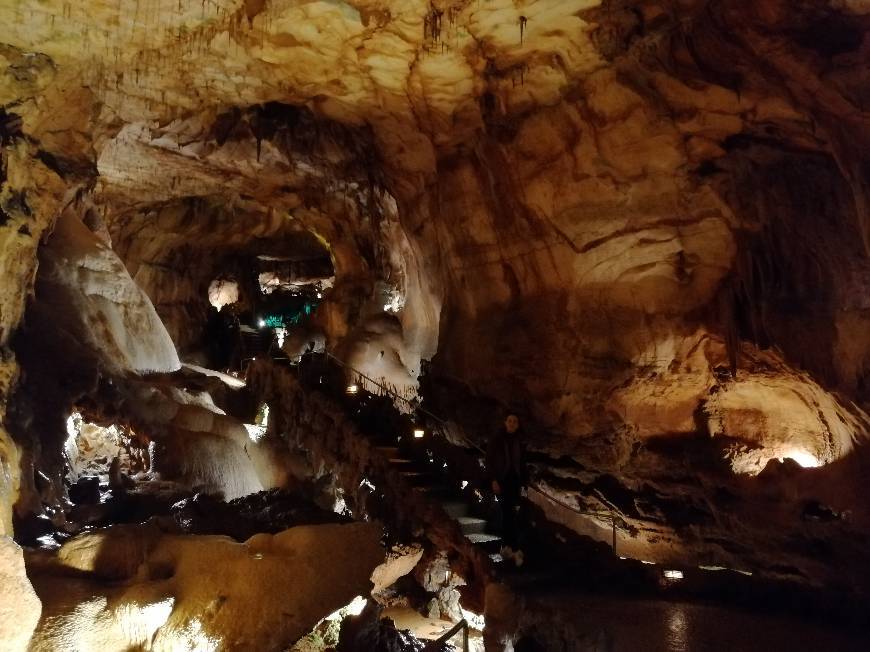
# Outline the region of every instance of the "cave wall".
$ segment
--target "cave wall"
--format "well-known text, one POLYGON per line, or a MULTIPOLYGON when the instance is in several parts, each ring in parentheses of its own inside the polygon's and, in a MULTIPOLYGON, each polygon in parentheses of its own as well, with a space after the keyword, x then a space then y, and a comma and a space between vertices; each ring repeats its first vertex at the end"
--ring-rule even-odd
MULTIPOLYGON (((30 25, 9 35, 17 47, 36 48, 65 70, 82 75, 96 99, 99 194, 110 225, 132 207, 216 194, 234 203, 242 196, 280 213, 288 211, 332 245, 340 282, 321 318, 334 340, 348 334, 369 312, 358 297, 372 295, 372 281, 401 273, 406 296, 395 359, 416 377, 419 356, 431 357, 439 343, 436 367, 508 402, 529 402, 531 414, 544 425, 580 436, 621 424, 622 417, 600 410, 617 386, 642 369, 682 362, 666 352, 706 333, 724 340, 732 369, 741 338, 768 347, 771 338, 733 325, 747 319, 745 303, 771 303, 767 298, 740 297, 745 251, 769 247, 746 193, 746 141, 777 149, 775 166, 818 178, 818 192, 834 191, 826 214, 837 214, 841 240, 863 235, 867 201, 863 153, 867 119, 860 107, 866 91, 866 9, 859 4, 809 2, 796 13, 780 0, 727 2, 592 2, 505 4, 410 3, 384 11, 376 2, 246 5, 227 1, 194 11, 184 4, 154 15, 134 11, 126 30, 88 31, 89 53, 70 52, 51 20, 52 10, 7 9, 11 25, 30 25), (372 212, 371 198, 353 199, 374 177, 395 199, 395 225, 379 233, 372 216, 393 212, 388 199, 372 212), (307 105, 320 122, 283 109, 275 102, 307 105), (303 25, 315 25, 342 45, 305 33, 303 25), (730 301, 719 294, 723 284, 740 286, 730 301)), ((830 386, 854 392, 863 384, 863 349, 859 309, 840 320, 836 346, 842 351, 838 373, 783 344, 786 361, 808 368, 830 386)), ((155 263, 140 278, 181 337, 180 323, 202 311, 189 302, 194 288, 155 263)), ((793 224, 791 205, 803 202, 788 175, 772 175, 778 223, 793 224)), ((101 6, 89 14, 69 9, 70 32, 111 21, 128 7, 101 6)), ((777 340, 792 341, 798 321, 779 319, 777 340)), ((351 354, 363 367, 376 345, 351 354)), ((384 334, 376 325, 359 333, 362 340, 384 334)))
POLYGON ((63 208, 73 201, 94 169, 89 162, 92 155, 90 140, 87 133, 91 125, 93 96, 86 88, 69 88, 67 78, 53 66, 49 58, 28 53, 4 44, 0 50, 4 73, 0 79, 0 190, 0 269, 4 288, 0 302, 0 349, 2 356, 0 375, 0 412, 3 424, 0 428, 0 467, 3 471, 0 486, 0 535, 12 536, 12 507, 18 496, 22 452, 8 431, 7 416, 8 403, 20 380, 19 366, 11 345, 13 337, 22 320, 28 299, 33 291, 37 267, 37 250, 41 236, 50 229, 63 208), (58 111, 62 105, 69 111, 58 111), (54 112, 57 118, 47 119, 54 112))
POLYGON ((437 245, 447 298, 436 368, 529 413, 548 427, 579 437, 619 427, 658 433, 697 431, 692 414, 714 383, 716 367, 752 367, 754 356, 743 356, 740 340, 780 351, 786 367, 808 370, 826 386, 852 395, 862 382, 867 338, 861 297, 866 277, 862 185, 843 162, 843 144, 831 122, 856 124, 856 146, 846 146, 854 157, 866 135, 866 115, 858 109, 867 81, 856 66, 866 47, 866 20, 840 18, 839 28, 850 37, 834 57, 790 40, 801 29, 817 29, 825 8, 816 6, 816 17, 786 15, 780 3, 751 8, 735 3, 708 3, 675 27, 672 14, 646 6, 636 12, 612 2, 617 18, 598 27, 597 43, 610 62, 579 81, 562 100, 535 111, 488 110, 483 97, 484 132, 469 151, 440 158, 434 190, 414 209, 433 220, 426 236, 437 245), (627 407, 618 388, 650 374, 666 376, 667 398, 657 402, 648 394, 627 407), (688 361, 698 341, 714 340, 705 360, 688 361), (775 44, 782 46, 769 65, 758 62, 775 44), (823 85, 825 96, 809 101, 807 88, 823 85), (679 366, 698 366, 697 374, 673 374, 679 366), (834 75, 850 83, 824 85, 834 75))

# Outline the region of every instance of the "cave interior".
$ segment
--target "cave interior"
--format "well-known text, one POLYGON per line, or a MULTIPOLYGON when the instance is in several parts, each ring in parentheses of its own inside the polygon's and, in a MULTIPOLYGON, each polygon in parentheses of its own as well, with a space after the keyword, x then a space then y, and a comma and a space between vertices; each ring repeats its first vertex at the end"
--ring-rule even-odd
POLYGON ((0 648, 5 651, 280 651, 305 652, 869 649, 870 501, 870 3, 866 0, 284 0, 0 0, 0 379, 0 648))

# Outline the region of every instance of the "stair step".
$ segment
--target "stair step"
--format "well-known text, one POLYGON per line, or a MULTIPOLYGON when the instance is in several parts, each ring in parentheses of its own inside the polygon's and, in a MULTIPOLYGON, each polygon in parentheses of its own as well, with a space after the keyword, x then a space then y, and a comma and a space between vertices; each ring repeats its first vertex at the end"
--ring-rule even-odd
POLYGON ((485 519, 468 516, 464 516, 456 519, 460 524, 463 534, 469 535, 470 534, 482 534, 486 533, 487 522, 485 519))
POLYGON ((368 435, 369 440, 379 445, 387 447, 397 447, 401 438, 390 436, 385 436, 377 433, 368 435))
POLYGON ((433 486, 434 479, 431 473, 416 471, 399 471, 399 475, 407 482, 416 486, 433 486))
POLYGON ((431 471, 416 461, 408 459, 393 458, 388 460, 390 465, 394 468, 395 471, 400 473, 407 472, 424 472, 431 475, 431 471))
POLYGON ((441 502, 442 501, 447 501, 454 493, 452 489, 443 485, 437 484, 431 484, 427 485, 418 485, 412 487, 412 490, 426 494, 427 498, 441 502))
POLYGON ((501 541, 501 537, 497 535, 488 533, 473 533, 471 534, 465 534, 466 538, 474 544, 492 544, 501 541))
POLYGON ((443 502, 442 507, 447 514, 454 518, 460 518, 465 517, 469 514, 470 510, 469 506, 463 502, 443 502))
POLYGON ((399 447, 394 446, 375 445, 374 449, 379 452, 383 456, 392 459, 397 457, 399 452, 399 447))

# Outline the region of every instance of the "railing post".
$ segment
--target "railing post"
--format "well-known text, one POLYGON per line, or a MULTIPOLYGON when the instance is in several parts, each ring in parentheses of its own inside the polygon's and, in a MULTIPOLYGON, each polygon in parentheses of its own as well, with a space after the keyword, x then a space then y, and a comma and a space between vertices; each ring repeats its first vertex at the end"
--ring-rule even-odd
POLYGON ((616 534, 615 517, 611 509, 610 515, 612 530, 612 550, 615 556, 616 552, 616 534))
POLYGON ((448 642, 461 630, 463 634, 463 652, 469 652, 469 644, 468 635, 469 625, 466 619, 463 618, 446 632, 442 634, 439 638, 429 641, 424 647, 424 652, 428 652, 435 649, 439 644, 448 642))

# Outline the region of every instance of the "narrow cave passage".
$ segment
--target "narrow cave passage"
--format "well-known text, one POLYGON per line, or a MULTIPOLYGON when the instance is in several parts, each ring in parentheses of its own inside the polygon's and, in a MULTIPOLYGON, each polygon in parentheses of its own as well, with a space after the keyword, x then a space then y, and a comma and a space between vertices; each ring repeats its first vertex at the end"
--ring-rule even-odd
POLYGON ((698 0, 430 1, 142 0, 94 3, 18 0, 0 6, 0 261, 0 616, 2 651, 258 651, 302 652, 869 649, 870 507, 863 491, 870 473, 870 76, 870 9, 864 1, 698 0))
MULTIPOLYGON (((271 254, 259 254, 238 258, 225 265, 208 286, 208 300, 210 305, 201 337, 189 353, 189 359, 200 359, 204 367, 229 372, 239 372, 258 355, 267 355, 273 351, 297 357, 307 350, 323 349, 325 340, 324 331, 316 323, 316 309, 334 285, 335 274, 327 249, 315 250, 302 257, 281 257, 271 254)), ((294 242, 291 246, 299 249, 300 243, 294 242)))

